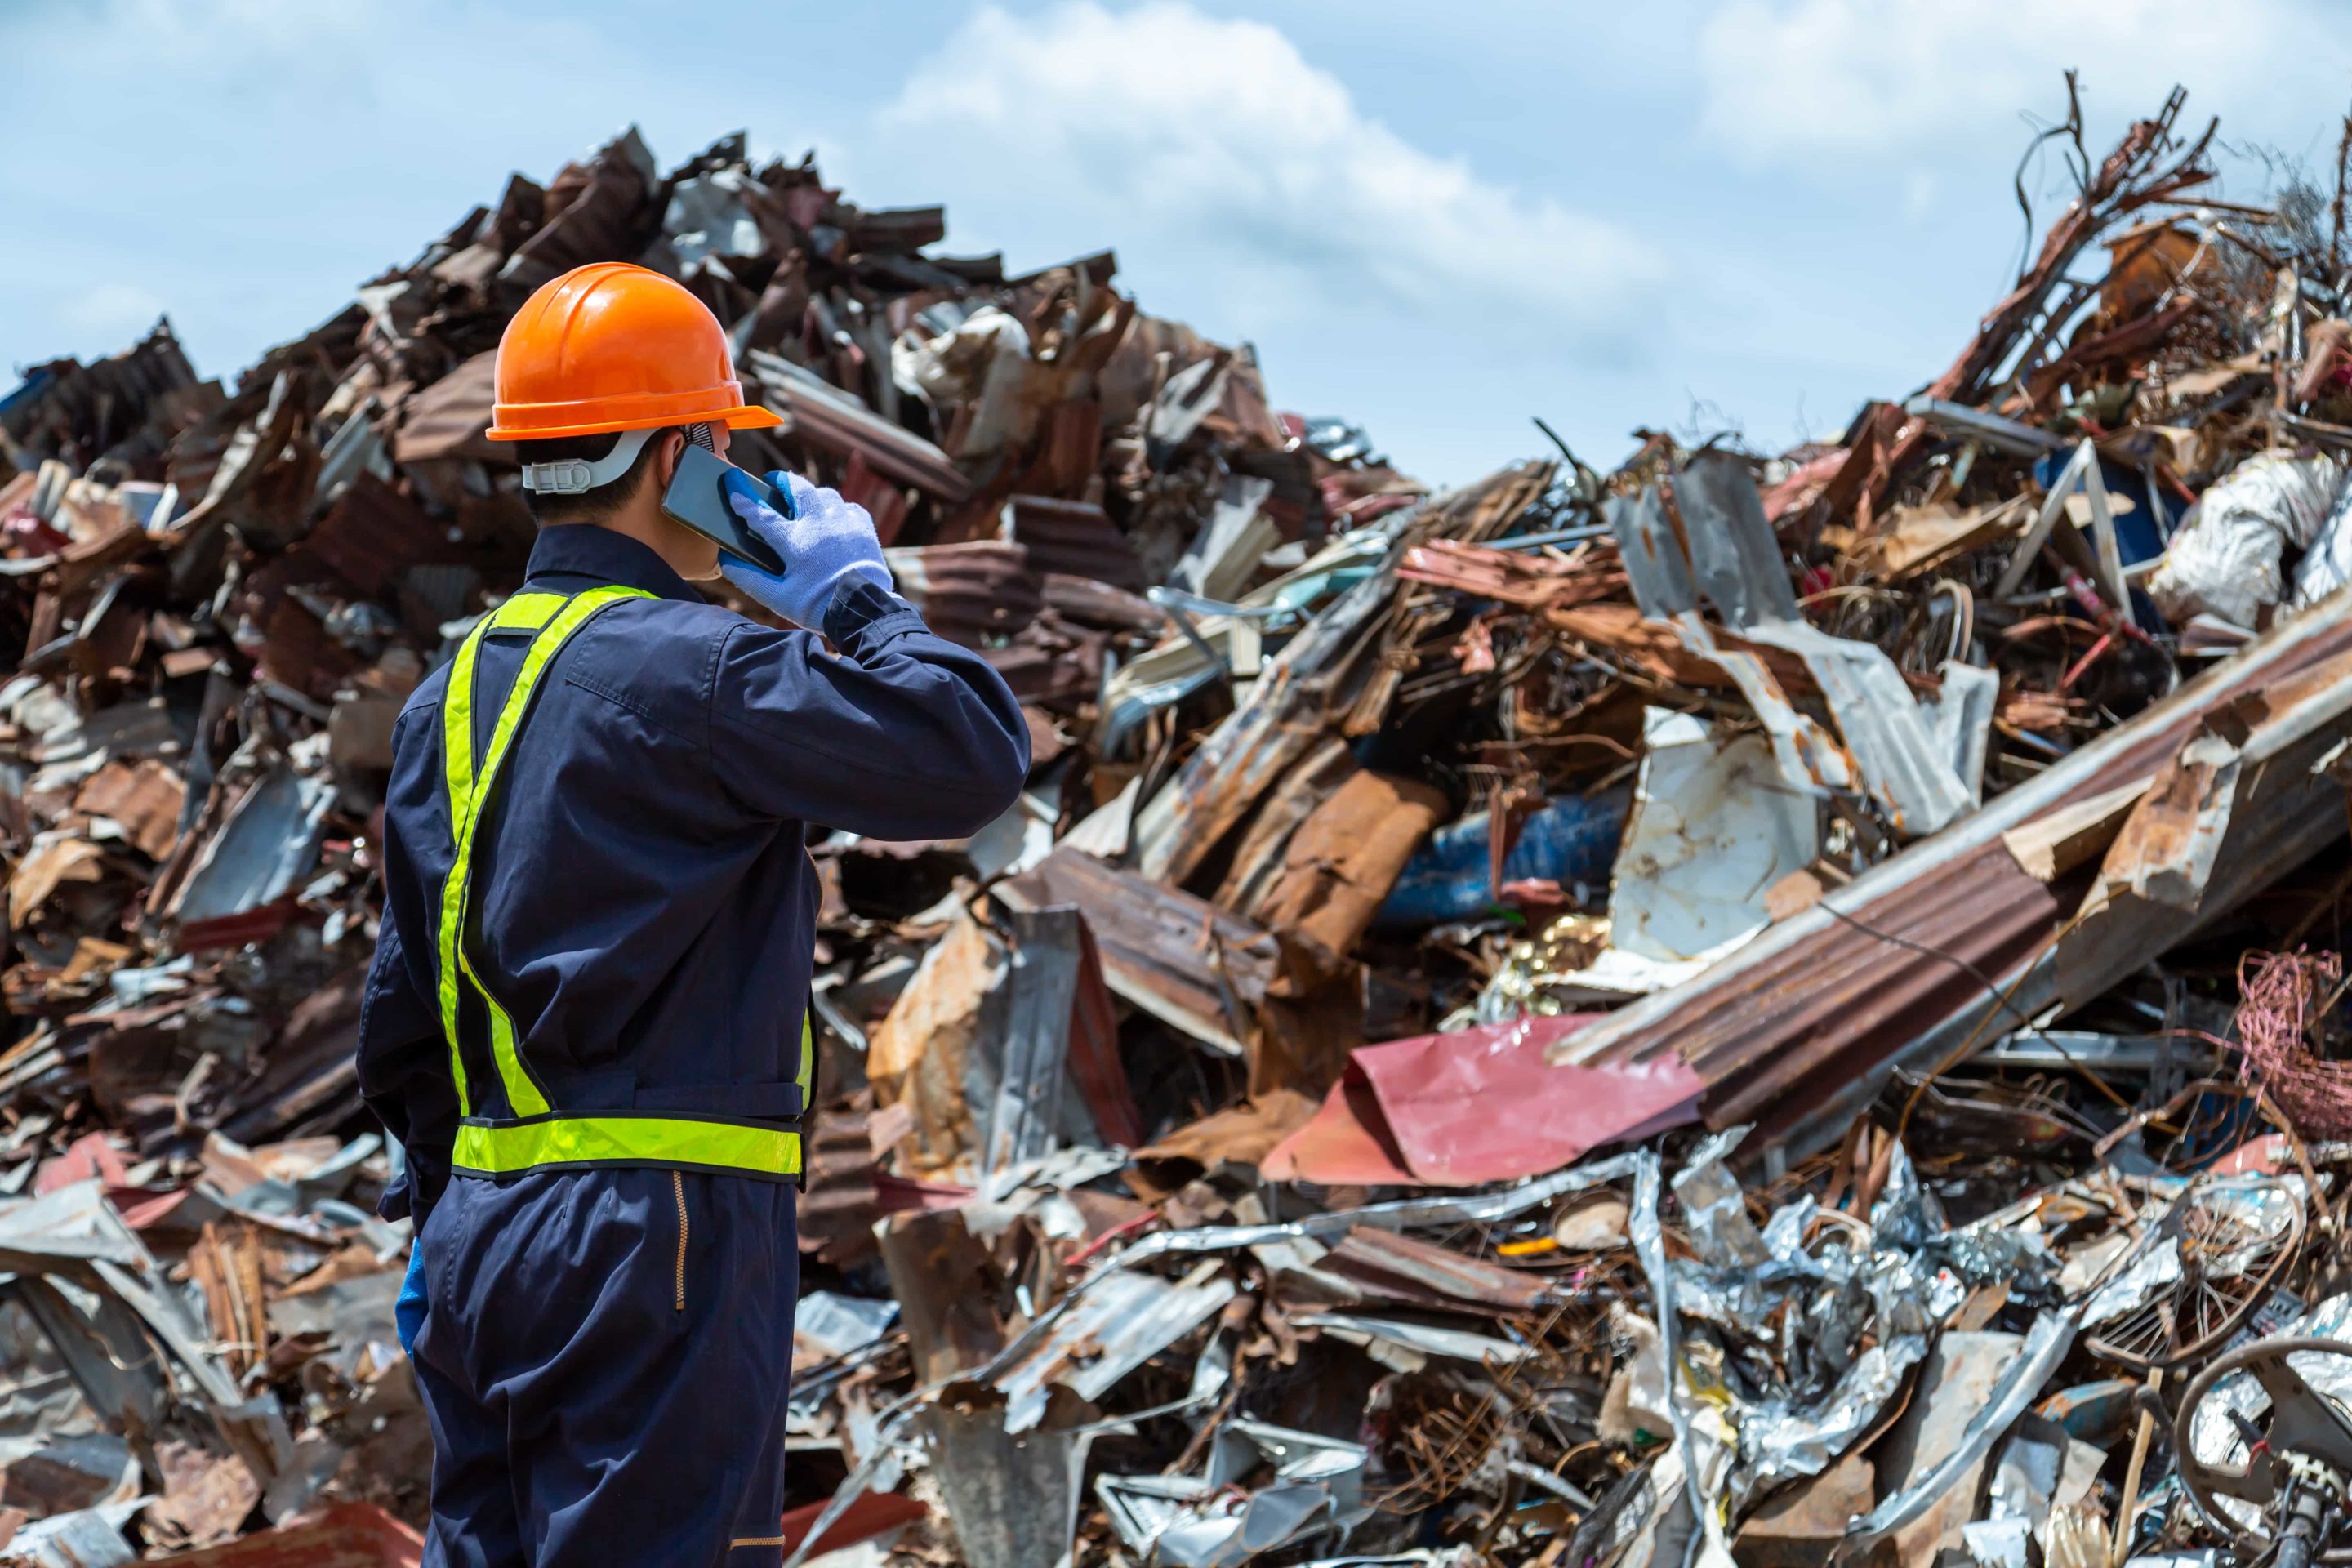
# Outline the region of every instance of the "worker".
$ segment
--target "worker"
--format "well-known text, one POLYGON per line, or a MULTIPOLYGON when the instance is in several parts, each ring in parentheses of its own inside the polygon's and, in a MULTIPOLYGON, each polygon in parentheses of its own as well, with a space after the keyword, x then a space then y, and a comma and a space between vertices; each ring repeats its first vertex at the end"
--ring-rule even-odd
POLYGON ((982 656, 939 638, 897 594, 866 511, 792 473, 768 475, 789 512, 737 481, 730 504, 785 563, 780 576, 726 558, 725 577, 794 629, 778 629, 708 601, 694 584, 722 574, 718 547, 667 517, 660 499, 689 440, 726 455, 730 433, 780 422, 743 399, 719 321, 678 283, 626 264, 593 264, 552 279, 527 300, 499 344, 491 441, 515 442, 537 533, 525 577, 407 701, 397 722, 381 847, 385 908, 359 1032, 359 1084, 406 1155, 382 1212, 415 1221, 415 1284, 400 1315, 436 1447, 425 1568, 739 1568, 780 1563, 786 1406, 797 1280, 795 1189, 805 1174, 814 1063, 809 1014, 820 879, 803 845, 812 827, 898 840, 967 836, 1013 806, 1029 765, 1027 730, 1015 699, 982 656))

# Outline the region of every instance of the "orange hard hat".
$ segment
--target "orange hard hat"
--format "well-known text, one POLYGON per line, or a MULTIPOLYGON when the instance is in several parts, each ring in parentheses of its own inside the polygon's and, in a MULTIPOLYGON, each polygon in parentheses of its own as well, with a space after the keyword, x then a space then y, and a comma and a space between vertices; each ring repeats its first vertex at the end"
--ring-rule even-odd
POLYGON ((781 425, 779 415, 744 402, 724 331, 712 311, 683 286, 647 268, 605 261, 579 267, 548 282, 533 293, 503 331, 496 361, 494 413, 488 440, 534 440, 702 423, 720 424, 736 430, 781 425))

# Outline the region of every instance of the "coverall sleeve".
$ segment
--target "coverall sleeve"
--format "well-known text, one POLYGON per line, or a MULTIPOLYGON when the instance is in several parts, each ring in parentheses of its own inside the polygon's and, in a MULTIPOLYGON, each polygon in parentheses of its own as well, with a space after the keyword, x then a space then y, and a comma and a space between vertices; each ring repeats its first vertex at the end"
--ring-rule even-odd
MULTIPOLYGON (((394 813, 387 810, 382 852, 385 898, 375 955, 362 998, 356 1068, 362 1097, 407 1153, 407 1173, 385 1194, 379 1209, 387 1219, 412 1216, 419 1221, 446 1184, 459 1114, 446 1043, 442 1031, 423 880, 394 825, 394 813)), ((393 793, 417 788, 416 774, 425 771, 413 749, 424 742, 411 715, 404 715, 396 733, 393 793)))
POLYGON ((712 673, 710 746, 719 782, 733 796, 755 811, 887 840, 967 837, 1013 806, 1031 763, 1027 726, 1012 691, 984 658, 931 634, 910 605, 876 586, 859 582, 838 594, 826 618, 825 633, 840 652, 828 654, 813 636, 742 623, 724 633, 712 673))

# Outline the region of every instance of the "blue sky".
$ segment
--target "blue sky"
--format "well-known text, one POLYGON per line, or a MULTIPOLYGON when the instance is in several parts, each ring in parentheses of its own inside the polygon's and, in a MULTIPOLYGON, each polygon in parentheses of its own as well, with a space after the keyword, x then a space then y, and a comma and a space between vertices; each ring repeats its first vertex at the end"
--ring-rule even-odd
MULTIPOLYGON (((226 376, 340 307, 368 275, 410 256, 518 169, 541 179, 634 119, 666 164, 740 127, 766 153, 815 148, 827 177, 865 205, 946 204, 951 251, 999 249, 1025 267, 1112 245, 1143 308, 1258 348, 1278 405, 1356 418, 1405 467, 1450 481, 1542 447, 1528 416, 1543 415, 1596 465, 1622 458, 1634 426, 1737 426, 1761 447, 1837 431, 1863 397, 1902 394, 1942 369, 2012 273, 2022 231, 2009 183, 2032 116, 2060 113, 2063 66, 2081 68, 2095 150, 2179 80, 2230 141, 2326 166, 2352 86, 2352 35, 2316 0, 1653 0, 1643 5, 1300 0, 1114 0, 501 4, 414 0, 0 0, 0 369, 120 348, 167 310, 203 373, 226 376)), ((2227 194, 2259 195, 2259 165, 2232 161, 2227 194)), ((2050 164, 2034 188, 2055 197, 2063 176, 2050 164)))

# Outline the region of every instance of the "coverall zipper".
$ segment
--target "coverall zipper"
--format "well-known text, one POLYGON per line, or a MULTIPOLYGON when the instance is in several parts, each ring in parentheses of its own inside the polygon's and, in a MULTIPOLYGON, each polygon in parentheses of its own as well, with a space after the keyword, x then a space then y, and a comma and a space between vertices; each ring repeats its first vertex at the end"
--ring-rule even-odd
POLYGON ((688 1237, 688 1216, 682 1172, 673 1171, 674 1194, 677 1209, 678 1233, 675 1274, 675 1293, 674 1310, 682 1313, 686 1308, 686 1270, 688 1237))

